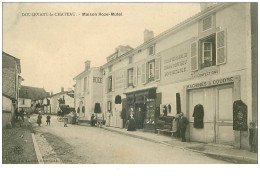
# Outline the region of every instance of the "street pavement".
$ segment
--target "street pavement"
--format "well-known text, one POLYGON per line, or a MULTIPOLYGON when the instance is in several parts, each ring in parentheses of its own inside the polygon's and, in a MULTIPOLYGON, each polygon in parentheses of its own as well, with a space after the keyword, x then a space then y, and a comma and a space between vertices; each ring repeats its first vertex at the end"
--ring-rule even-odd
POLYGON ((36 134, 36 139, 40 145, 39 144, 40 151, 44 152, 46 158, 54 160, 61 160, 57 163, 77 163, 118 164, 132 164, 136 163, 143 164, 151 163, 156 164, 176 164, 174 163, 183 164, 226 164, 227 162, 208 157, 202 154, 178 147, 173 147, 151 141, 116 133, 106 129, 94 127, 78 125, 73 125, 69 124, 67 128, 63 126, 63 122, 59 122, 56 116, 52 116, 50 126, 46 126, 46 118, 45 114, 42 121, 43 123, 41 127, 36 126, 36 114, 30 118, 36 134), (43 137, 46 136, 45 141, 38 139, 43 137), (46 146, 50 151, 46 151, 46 146), (46 154, 50 153, 53 157, 46 154), (55 147, 59 144, 59 148, 55 147), (66 147, 61 147, 66 144, 66 147), (67 160, 63 161, 65 157, 67 160), (53 147, 52 149, 48 147, 53 147))

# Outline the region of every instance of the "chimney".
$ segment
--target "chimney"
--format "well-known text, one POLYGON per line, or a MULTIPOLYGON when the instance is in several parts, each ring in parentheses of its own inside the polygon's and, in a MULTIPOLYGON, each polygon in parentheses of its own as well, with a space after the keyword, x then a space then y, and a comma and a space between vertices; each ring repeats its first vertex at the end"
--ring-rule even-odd
POLYGON ((88 70, 90 68, 90 64, 91 62, 92 61, 89 60, 85 61, 85 70, 88 70))
POLYGON ((204 3, 200 3, 200 10, 202 11, 206 9, 215 4, 217 3, 209 2, 204 2, 206 3, 202 2, 204 3))
POLYGON ((64 92, 64 87, 61 87, 61 92, 64 92))
POLYGON ((144 42, 145 42, 153 38, 154 38, 154 34, 153 31, 152 31, 145 29, 144 32, 144 42))
POLYGON ((124 46, 120 45, 114 50, 119 53, 118 54, 117 56, 120 56, 133 49, 129 46, 124 46))
POLYGON ((53 91, 51 91, 51 97, 53 95, 53 91))

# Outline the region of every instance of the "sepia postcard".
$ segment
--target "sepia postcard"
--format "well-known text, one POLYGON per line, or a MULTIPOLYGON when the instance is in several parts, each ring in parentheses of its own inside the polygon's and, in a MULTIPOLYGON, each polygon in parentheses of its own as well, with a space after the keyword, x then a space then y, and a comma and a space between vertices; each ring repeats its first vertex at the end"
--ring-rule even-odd
POLYGON ((134 3, 113 2, 109 3, 71 3, 57 3, 2 2, 2 164, 242 164, 258 164, 258 2, 205 2, 183 3, 164 2, 134 3))

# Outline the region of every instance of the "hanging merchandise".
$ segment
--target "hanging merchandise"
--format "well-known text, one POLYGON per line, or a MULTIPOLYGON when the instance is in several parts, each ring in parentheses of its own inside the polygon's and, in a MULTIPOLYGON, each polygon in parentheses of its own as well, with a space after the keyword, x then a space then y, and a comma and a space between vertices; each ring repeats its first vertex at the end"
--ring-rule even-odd
POLYGON ((197 104, 194 108, 193 114, 194 120, 194 128, 203 128, 204 126, 203 120, 204 116, 204 110, 203 105, 199 104, 197 104))
POLYGON ((246 131, 247 131, 247 105, 240 100, 238 100, 233 103, 233 130, 246 131))
POLYGON ((95 104, 94 113, 101 113, 101 110, 100 103, 97 103, 95 104))
POLYGON ((169 103, 168 108, 168 113, 171 113, 171 105, 169 103))
POLYGON ((118 94, 115 98, 115 104, 121 104, 122 100, 121 101, 121 96, 119 95, 118 94))
POLYGON ((167 108, 166 104, 163 108, 163 115, 166 116, 167 116, 167 108))

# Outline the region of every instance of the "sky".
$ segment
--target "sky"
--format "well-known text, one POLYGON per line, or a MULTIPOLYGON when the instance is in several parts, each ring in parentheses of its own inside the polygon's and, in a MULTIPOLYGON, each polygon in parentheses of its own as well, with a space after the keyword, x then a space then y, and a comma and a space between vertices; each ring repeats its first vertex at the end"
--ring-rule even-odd
POLYGON ((84 63, 87 59, 91 61, 91 67, 95 67, 100 66, 106 63, 106 57, 115 52, 115 48, 121 45, 128 45, 134 48, 143 43, 143 33, 145 29, 152 30, 156 36, 188 18, 200 11, 200 3, 3 3, 3 51, 21 60, 21 75, 24 79, 22 85, 44 88, 49 92, 53 91, 55 93, 60 92, 62 86, 66 90, 73 87, 74 83, 73 78, 84 70, 84 63), (122 16, 82 16, 82 13, 100 13, 122 12, 122 16), (67 12, 75 13, 78 16, 63 16, 56 14, 67 12), (32 13, 46 13, 47 16, 32 16, 32 13))

